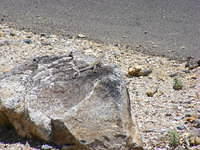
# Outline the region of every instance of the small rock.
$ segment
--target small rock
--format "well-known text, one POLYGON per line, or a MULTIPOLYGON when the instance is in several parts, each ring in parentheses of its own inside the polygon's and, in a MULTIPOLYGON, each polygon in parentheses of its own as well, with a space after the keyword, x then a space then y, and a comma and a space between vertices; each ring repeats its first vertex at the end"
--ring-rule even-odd
POLYGON ((6 144, 5 143, 4 148, 7 148, 9 146, 6 144))
POLYGON ((15 36, 17 35, 13 32, 10 32, 10 36, 15 36))
MULTIPOLYGON (((114 46, 117 47, 121 47, 121 44, 119 43, 114 43, 114 46)), ((123 53, 123 52, 122 51, 122 53, 123 53)))
POLYGON ((187 113, 186 115, 185 113, 185 117, 191 117, 193 115, 191 113, 187 113))
POLYGON ((147 96, 149 97, 153 97, 155 93, 157 93, 158 90, 156 89, 152 90, 148 90, 146 93, 147 96))
POLYGON ((50 42, 46 42, 44 41, 40 43, 44 46, 50 46, 52 44, 50 42))
POLYGON ((167 148, 156 148, 156 150, 167 150, 167 148))
POLYGON ((168 129, 164 128, 162 128, 158 131, 162 134, 164 134, 168 132, 168 129))
POLYGON ((198 79, 196 75, 192 75, 194 76, 191 76, 191 79, 195 80, 198 79))
POLYGON ((152 74, 152 70, 150 69, 144 69, 140 66, 136 65, 133 67, 129 67, 128 71, 128 75, 131 76, 139 77, 140 76, 148 76, 151 72, 152 74))
POLYGON ((28 147, 30 147, 30 145, 27 140, 25 146, 28 147))
POLYGON ((52 50, 53 48, 54 47, 49 47, 48 50, 52 50))
POLYGON ((26 39, 22 41, 27 44, 31 44, 32 42, 33 41, 29 39, 26 39))
POLYGON ((28 39, 32 38, 32 35, 27 35, 26 38, 30 38, 28 39))
POLYGON ((184 119, 188 122, 192 123, 197 120, 197 117, 195 116, 190 116, 192 117, 187 117, 184 119))
POLYGON ((172 116, 172 114, 170 113, 166 113, 165 116, 172 116))
POLYGON ((3 37, 4 35, 4 33, 2 32, 0 32, 0 37, 3 37))
POLYGON ((132 47, 130 45, 126 44, 125 47, 125 49, 130 49, 132 47))
POLYGON ((178 76, 178 75, 177 71, 176 73, 173 73, 169 75, 169 77, 173 77, 178 76))
POLYGON ((176 119, 174 120, 179 121, 183 119, 184 118, 180 116, 174 118, 176 119))
POLYGON ((41 146, 41 149, 44 150, 52 150, 54 148, 52 146, 45 144, 41 146))
POLYGON ((69 38, 67 39, 73 39, 73 35, 67 34, 69 35, 65 35, 69 38))
POLYGON ((182 81, 177 78, 174 79, 173 89, 176 90, 181 90, 183 88, 183 84, 182 81))
POLYGON ((200 59, 198 60, 197 61, 198 66, 200 66, 200 59))
POLYGON ((200 137, 198 136, 193 136, 193 135, 189 138, 189 142, 191 146, 195 146, 200 145, 200 137))
POLYGON ((180 49, 184 50, 185 48, 185 46, 181 46, 180 49))
POLYGON ((133 67, 130 67, 128 70, 128 75, 133 76, 139 76, 139 72, 142 70, 141 66, 137 66, 137 65, 133 67))
POLYGON ((45 37, 47 35, 45 33, 41 33, 40 36, 41 37, 45 37))
POLYGON ((190 70, 182 70, 182 72, 186 73, 190 73, 190 70))
POLYGON ((86 35, 82 34, 78 34, 77 37, 78 38, 86 38, 86 35))
POLYGON ((194 135, 200 137, 200 129, 198 128, 194 128, 196 129, 191 130, 190 134, 191 132, 191 135, 194 135))
POLYGON ((151 72, 152 74, 152 70, 150 69, 145 69, 141 71, 139 75, 142 76, 148 76, 151 72))
POLYGON ((147 133, 151 132, 156 132, 156 130, 154 129, 149 129, 142 131, 147 133))
POLYGON ((194 127, 196 128, 200 128, 200 119, 198 119, 194 121, 194 127))
POLYGON ((183 125, 177 126, 177 129, 180 130, 184 130, 185 128, 185 126, 183 125))
POLYGON ((148 31, 144 31, 145 36, 147 33, 148 35, 148 31))

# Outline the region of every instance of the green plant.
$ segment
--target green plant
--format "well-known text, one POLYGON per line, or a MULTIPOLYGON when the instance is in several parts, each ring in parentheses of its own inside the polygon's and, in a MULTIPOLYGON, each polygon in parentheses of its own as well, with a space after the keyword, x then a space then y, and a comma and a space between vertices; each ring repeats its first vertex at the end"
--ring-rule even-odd
POLYGON ((181 90, 183 88, 183 84, 182 81, 176 78, 174 80, 173 89, 176 90, 181 90))
POLYGON ((177 147, 180 143, 180 135, 179 134, 176 130, 172 130, 168 132, 169 142, 170 146, 175 147, 177 147))

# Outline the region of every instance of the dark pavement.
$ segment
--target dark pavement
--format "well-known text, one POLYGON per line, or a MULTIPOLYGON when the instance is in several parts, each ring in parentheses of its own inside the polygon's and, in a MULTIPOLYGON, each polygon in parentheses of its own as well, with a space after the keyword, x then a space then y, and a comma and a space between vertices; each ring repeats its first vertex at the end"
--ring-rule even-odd
POLYGON ((0 16, 2 21, 10 21, 16 23, 17 27, 22 27, 29 28, 32 30, 42 32, 50 32, 64 35, 82 33, 88 35, 90 38, 112 43, 120 42, 134 46, 137 45, 141 45, 145 47, 144 51, 153 54, 163 55, 178 58, 190 56, 195 56, 196 58, 200 58, 200 0, 0 0, 0 16))

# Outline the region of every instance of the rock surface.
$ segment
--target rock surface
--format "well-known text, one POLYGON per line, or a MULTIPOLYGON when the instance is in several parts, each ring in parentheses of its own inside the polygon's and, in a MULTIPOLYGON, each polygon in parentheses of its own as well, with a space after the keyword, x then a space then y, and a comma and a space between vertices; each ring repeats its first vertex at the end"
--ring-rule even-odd
POLYGON ((73 75, 81 68, 87 67, 96 60, 95 59, 84 55, 78 52, 72 54, 57 56, 45 56, 37 57, 28 60, 24 63, 5 73, 2 73, 0 77, 0 116, 2 116, 0 120, 1 125, 11 124, 22 137, 35 138, 61 145, 66 149, 99 149, 140 149, 142 144, 135 118, 131 114, 130 100, 127 88, 120 71, 117 67, 108 65, 102 65, 95 69, 91 68, 78 73, 78 77, 73 75))

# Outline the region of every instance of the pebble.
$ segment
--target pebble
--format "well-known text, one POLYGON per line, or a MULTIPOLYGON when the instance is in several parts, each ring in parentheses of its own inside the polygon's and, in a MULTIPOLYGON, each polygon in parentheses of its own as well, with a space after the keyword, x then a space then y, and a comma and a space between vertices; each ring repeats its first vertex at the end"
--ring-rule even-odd
POLYGON ((82 34, 78 34, 77 37, 78 38, 86 38, 86 35, 82 34))
POLYGON ((45 33, 41 33, 40 36, 41 37, 46 37, 46 34, 45 33))
POLYGON ((129 67, 128 70, 128 75, 131 76, 139 76, 139 74, 142 69, 142 67, 137 65, 133 66, 135 67, 129 67))
POLYGON ((183 125, 179 125, 181 126, 177 126, 178 131, 179 130, 183 130, 187 128, 183 125))
POLYGON ((186 112, 185 117, 191 117, 193 115, 191 113, 187 113, 186 112))
POLYGON ((31 44, 32 42, 32 40, 28 39, 24 39, 23 42, 27 44, 31 44))
POLYGON ((44 150, 52 150, 54 148, 52 146, 45 144, 41 146, 41 149, 44 150))
POLYGON ((146 130, 142 131, 144 132, 156 132, 156 130, 154 129, 148 129, 146 130))
POLYGON ((147 91, 146 94, 148 97, 152 97, 156 94, 158 90, 156 89, 151 90, 153 89, 151 89, 147 91))
POLYGON ((139 75, 142 76, 147 76, 152 73, 152 70, 150 69, 145 69, 141 71, 139 75))
POLYGON ((4 35, 4 33, 2 32, 0 32, 0 37, 3 37, 4 35))
POLYGON ((69 39, 73 39, 73 36, 69 34, 65 36, 69 37, 67 38, 69 39))
POLYGON ((200 128, 200 119, 196 119, 193 124, 194 124, 195 129, 196 128, 200 128))
POLYGON ((140 77, 141 76, 148 76, 151 72, 152 74, 152 70, 150 69, 144 69, 140 66, 138 65, 134 65, 136 66, 130 67, 128 69, 128 76, 140 77))
POLYGON ((195 146, 200 145, 200 137, 198 136, 191 136, 189 139, 190 144, 193 146, 195 146))
POLYGON ((172 114, 170 113, 166 113, 165 116, 172 116, 172 114))
POLYGON ((188 122, 193 123, 197 120, 197 116, 190 116, 192 117, 187 117, 184 119, 188 122))
POLYGON ((180 116, 174 118, 176 119, 174 120, 179 121, 183 119, 184 118, 180 116))
POLYGON ((10 36, 15 36, 17 35, 13 32, 10 32, 10 36))
POLYGON ((173 77, 178 76, 178 73, 173 73, 169 75, 169 77, 173 77))
POLYGON ((167 133, 168 131, 169 130, 165 128, 161 128, 163 129, 160 129, 160 133, 163 134, 167 133))
POLYGON ((191 73, 191 71, 189 70, 181 70, 185 73, 191 73))
POLYGON ((44 41, 40 43, 44 46, 50 46, 51 44, 51 42, 46 42, 44 41))
POLYGON ((27 35, 26 38, 30 38, 29 39, 33 37, 31 35, 27 35))

